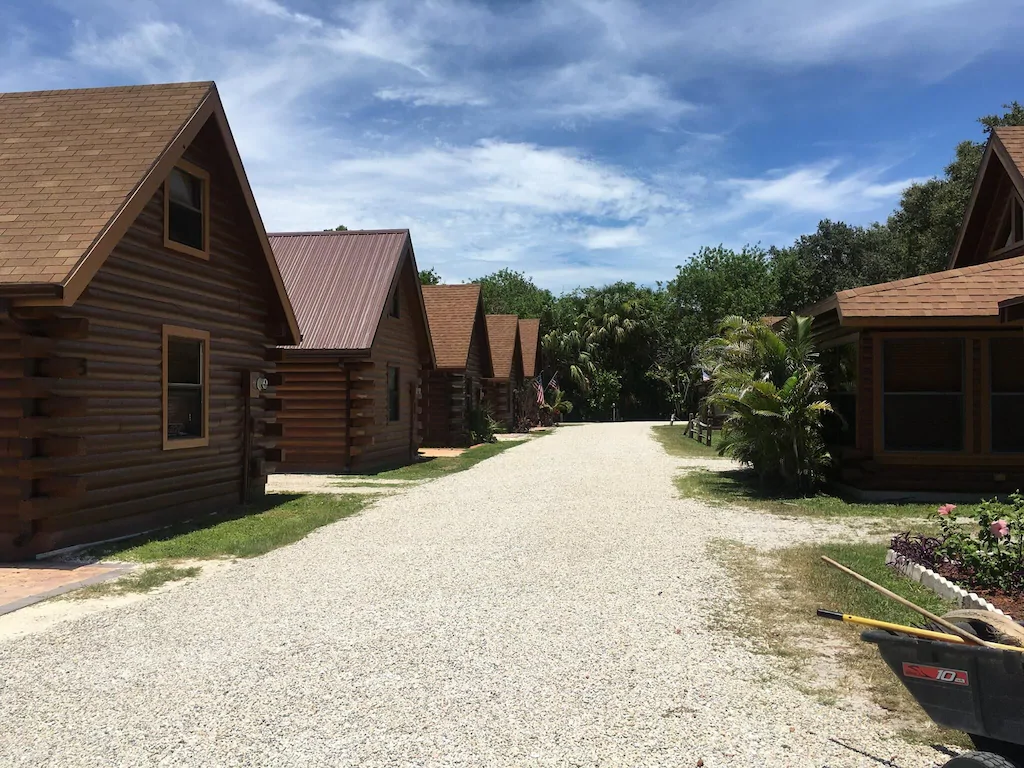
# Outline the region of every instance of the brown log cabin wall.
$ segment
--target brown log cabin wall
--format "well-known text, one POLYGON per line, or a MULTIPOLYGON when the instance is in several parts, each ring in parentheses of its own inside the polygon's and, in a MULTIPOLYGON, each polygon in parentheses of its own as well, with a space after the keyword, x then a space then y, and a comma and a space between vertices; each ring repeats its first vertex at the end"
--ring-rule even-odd
POLYGON ((289 357, 286 352, 284 359, 278 362, 277 369, 281 382, 277 389, 282 408, 277 420, 282 424, 282 435, 279 442, 284 454, 279 470, 286 472, 319 471, 337 473, 348 471, 372 438, 374 400, 380 396, 375 390, 375 378, 370 361, 347 361, 336 355, 289 357))
POLYGON ((965 391, 964 413, 966 434, 971 436, 961 454, 952 456, 876 451, 876 442, 882 441, 882 434, 877 434, 881 404, 882 371, 875 368, 880 346, 886 337, 906 334, 925 336, 929 331, 892 332, 869 330, 861 332, 859 339, 859 367, 857 409, 857 456, 844 459, 840 468, 845 483, 867 490, 942 491, 980 493, 1002 493, 1024 488, 1024 454, 993 454, 986 443, 988 413, 987 338, 1020 335, 1020 330, 982 329, 962 333, 969 368, 965 371, 965 390, 969 388, 970 397, 965 391))
POLYGON ((281 351, 277 369, 281 379, 277 392, 281 400, 281 411, 277 417, 283 428, 279 444, 284 454, 279 470, 286 472, 318 471, 335 473, 367 471, 407 463, 414 457, 423 425, 417 422, 413 445, 411 402, 412 387, 420 388, 420 368, 429 360, 421 309, 416 298, 412 272, 408 261, 401 277, 401 305, 398 318, 389 317, 386 309, 368 358, 354 359, 337 352, 281 351), (400 419, 389 423, 387 407, 387 366, 399 367, 400 419))
POLYGON ((430 447, 467 446, 471 442, 470 427, 467 419, 469 405, 466 401, 482 394, 484 365, 486 351, 481 317, 479 322, 475 323, 471 339, 466 369, 427 372, 424 376, 422 406, 423 444, 430 447))
MULTIPOLYGON (((219 131, 211 122, 200 133, 183 158, 210 172, 210 261, 166 249, 163 245, 163 192, 158 190, 73 307, 55 310, 40 307, 12 310, 19 321, 4 323, 0 336, 5 364, 21 349, 27 355, 45 347, 47 359, 23 359, 27 376, 20 388, 9 379, 0 391, 40 397, 0 403, 4 418, 2 508, 0 515, 0 557, 18 556, 133 532, 173 520, 222 509, 241 501, 246 430, 243 421, 249 371, 269 371, 268 351, 283 335, 279 309, 272 317, 269 308, 276 305, 270 275, 230 163, 221 149, 219 131), (209 331, 209 446, 174 450, 163 450, 162 377, 162 329, 165 324, 209 331), (20 438, 13 438, 11 420, 21 408, 20 438), (12 534, 29 540, 22 546, 13 545, 12 534), (19 506, 7 502, 13 496, 21 498, 19 506)), ((251 488, 263 489, 267 440, 255 439, 251 454, 251 488)), ((260 430, 274 419, 264 400, 253 399, 251 416, 260 430)))
POLYGON ((357 469, 364 470, 409 463, 415 458, 423 433, 421 399, 421 372, 430 360, 422 308, 417 298, 417 275, 413 272, 411 260, 407 259, 400 275, 400 306, 399 317, 391 317, 385 308, 371 351, 374 378, 373 441, 354 465, 357 469), (399 419, 392 421, 388 419, 387 367, 399 368, 399 419))

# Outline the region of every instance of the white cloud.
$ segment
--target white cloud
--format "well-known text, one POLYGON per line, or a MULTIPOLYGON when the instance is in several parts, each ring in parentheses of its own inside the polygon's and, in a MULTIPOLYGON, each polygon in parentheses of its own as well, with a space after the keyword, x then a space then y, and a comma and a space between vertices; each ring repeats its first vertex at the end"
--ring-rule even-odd
POLYGON ((645 238, 638 228, 633 226, 616 228, 600 227, 592 228, 586 231, 583 243, 586 248, 592 250, 615 250, 635 247, 641 245, 645 242, 645 238))
POLYGON ((555 114, 593 119, 615 119, 627 116, 648 114, 671 120, 696 108, 690 103, 672 96, 666 83, 660 78, 647 74, 633 74, 612 69, 596 62, 567 64, 552 75, 546 74, 533 93, 543 102, 547 102, 549 110, 555 114))
POLYGON ((194 58, 187 54, 192 45, 188 32, 176 23, 150 21, 131 28, 121 34, 107 37, 100 37, 92 27, 86 27, 70 51, 70 56, 78 65, 103 70, 126 70, 140 73, 147 81, 162 80, 179 80, 183 81, 195 79, 194 58))
POLYGON ((316 27, 323 26, 321 21, 309 15, 292 11, 275 0, 228 0, 233 4, 249 11, 282 20, 295 22, 304 25, 316 27))
POLYGON ((841 163, 834 160, 791 169, 785 172, 771 172, 765 178, 747 179, 734 179, 724 182, 724 186, 735 190, 740 202, 754 206, 821 215, 840 215, 876 209, 882 201, 896 202, 903 189, 918 180, 910 179, 881 182, 882 169, 867 169, 844 175, 836 173, 841 163))
POLYGON ((377 98, 386 101, 395 101, 404 102, 416 107, 429 106, 445 107, 454 106, 484 106, 490 104, 490 99, 467 87, 455 85, 436 85, 432 86, 388 87, 380 89, 374 94, 377 98))

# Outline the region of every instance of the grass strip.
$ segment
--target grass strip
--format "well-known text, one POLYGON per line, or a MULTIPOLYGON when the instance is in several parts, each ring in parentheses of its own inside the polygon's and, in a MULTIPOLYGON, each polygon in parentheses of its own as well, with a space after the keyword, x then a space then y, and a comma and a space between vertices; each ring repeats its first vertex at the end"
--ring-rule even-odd
POLYGON ((721 458, 717 451, 721 436, 720 430, 712 433, 712 445, 708 446, 687 436, 685 423, 671 426, 667 425, 653 426, 652 431, 655 437, 670 455, 687 458, 721 458))
POLYGON ((525 439, 484 444, 470 449, 455 457, 444 457, 426 458, 416 463, 370 475, 357 475, 347 476, 345 480, 355 480, 360 478, 371 483, 375 479, 387 479, 411 481, 429 480, 466 470, 487 459, 529 441, 525 439))
POLYGON ((155 565, 110 581, 75 590, 63 596, 68 599, 87 599, 137 593, 146 593, 168 582, 177 581, 197 576, 201 570, 199 566, 181 567, 166 565, 155 565))
POLYGON ((281 494, 268 496, 260 503, 239 511, 200 518, 99 548, 90 553, 101 558, 143 562, 258 556, 277 548, 300 540, 317 528, 355 514, 365 507, 373 496, 352 494, 296 496, 281 494))

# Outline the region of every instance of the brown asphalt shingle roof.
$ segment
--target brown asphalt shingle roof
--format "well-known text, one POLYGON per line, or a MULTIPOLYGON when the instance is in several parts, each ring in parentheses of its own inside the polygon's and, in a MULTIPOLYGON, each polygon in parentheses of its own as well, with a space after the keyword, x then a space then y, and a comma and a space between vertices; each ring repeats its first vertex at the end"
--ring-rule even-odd
POLYGON ((391 292, 391 288, 410 237, 408 230, 369 230, 365 231, 282 233, 269 234, 269 238, 303 336, 299 349, 348 350, 369 350, 391 292))
POLYGON ((537 359, 539 343, 540 325, 540 319, 519 319, 519 327, 522 350, 524 377, 533 378, 537 372, 537 359))
POLYGON ((0 94, 0 283, 64 283, 90 247, 214 87, 211 82, 0 94))
POLYGON ((1024 294, 1024 256, 944 271, 926 275, 843 291, 810 309, 810 314, 817 315, 837 307, 843 321, 872 318, 998 318, 998 302, 1024 294))
POLYGON ((495 378, 511 378, 515 356, 516 342, 518 337, 519 321, 517 315, 486 315, 486 321, 491 353, 493 373, 495 378))
POLYGON ((994 132, 1019 170, 1024 174, 1024 126, 1008 126, 995 128, 994 132))
POLYGON ((481 287, 477 283, 456 285, 427 285, 422 288, 425 306, 438 369, 461 369, 467 367, 473 332, 481 300, 481 287))

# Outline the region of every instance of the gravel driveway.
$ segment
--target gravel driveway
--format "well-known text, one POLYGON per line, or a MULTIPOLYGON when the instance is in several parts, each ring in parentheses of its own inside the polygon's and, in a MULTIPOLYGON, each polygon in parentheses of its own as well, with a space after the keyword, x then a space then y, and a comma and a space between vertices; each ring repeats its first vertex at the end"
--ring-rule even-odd
POLYGON ((671 480, 683 461, 666 456, 643 423, 569 427, 511 450, 466 471, 381 499, 368 512, 320 530, 294 546, 226 568, 149 599, 60 624, 45 632, 0 644, 0 766, 696 766, 861 766, 878 764, 829 740, 832 736, 893 765, 920 768, 933 764, 936 752, 906 745, 858 710, 829 707, 770 677, 777 660, 743 650, 742 643, 713 628, 708 618, 731 593, 723 571, 705 555, 709 540, 735 537, 767 547, 817 534, 821 526, 762 515, 729 513, 677 498, 671 480))

